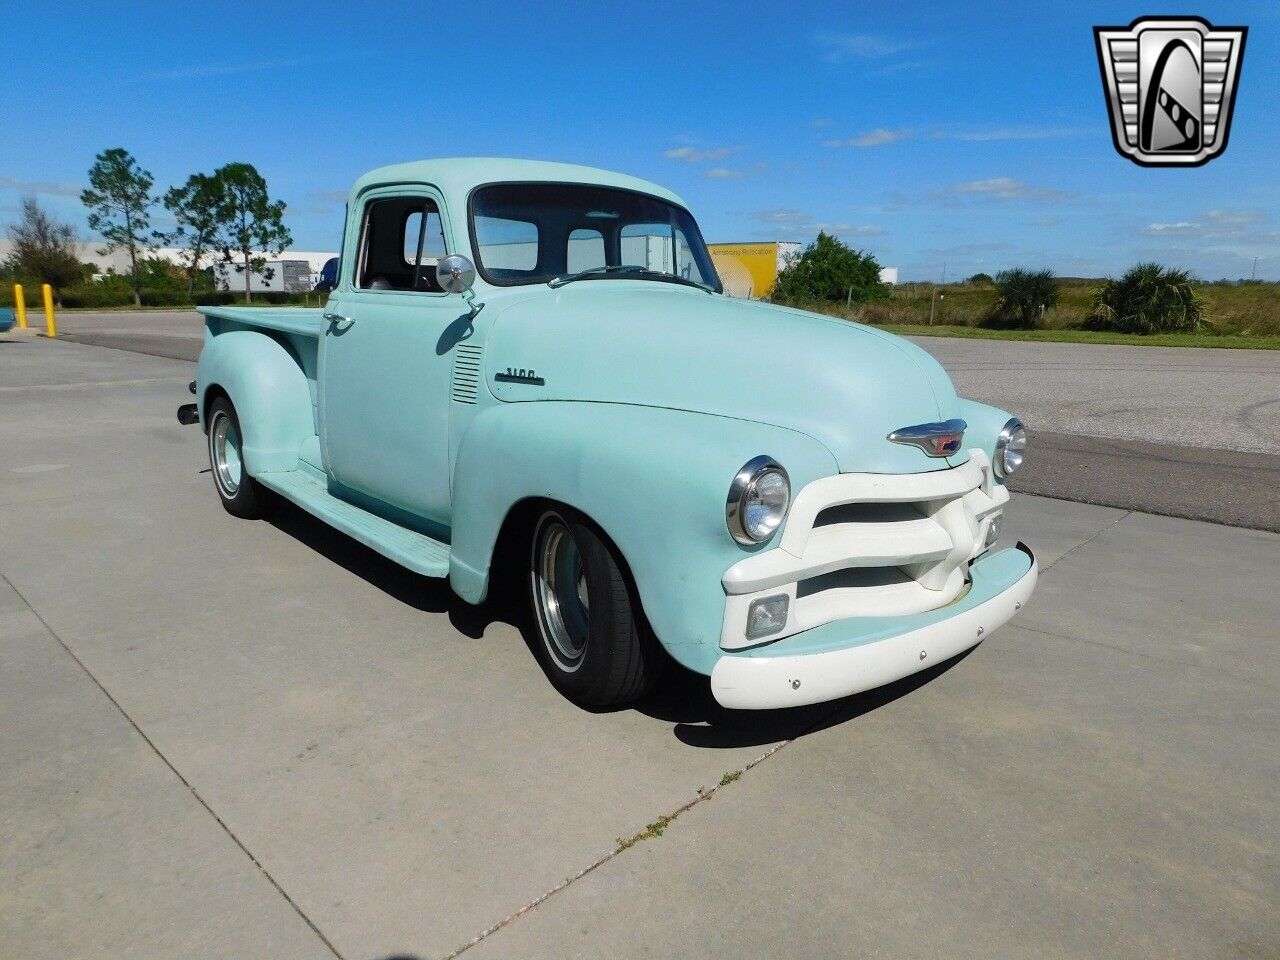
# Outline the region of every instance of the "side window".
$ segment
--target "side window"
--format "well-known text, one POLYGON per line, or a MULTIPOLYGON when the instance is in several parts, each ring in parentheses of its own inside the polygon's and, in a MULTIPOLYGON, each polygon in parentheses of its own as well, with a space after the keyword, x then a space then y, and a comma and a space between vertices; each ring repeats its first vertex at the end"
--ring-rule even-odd
POLYGON ((568 237, 566 259, 566 273, 574 273, 606 265, 606 258, 604 238, 598 229, 580 228, 572 231, 568 237))
POLYGON ((474 223, 476 242, 483 262, 488 270, 496 276, 517 277, 537 271, 539 256, 539 226, 533 222, 489 216, 475 216, 474 223))
POLYGON ((356 284, 359 289, 440 292, 435 280, 435 267, 445 250, 441 217, 434 201, 420 197, 377 199, 365 207, 356 284))
POLYGON ((416 209, 410 212, 405 220, 403 254, 405 265, 411 268, 420 263, 424 266, 434 267, 445 254, 445 249, 441 219, 437 211, 433 207, 425 212, 416 209))

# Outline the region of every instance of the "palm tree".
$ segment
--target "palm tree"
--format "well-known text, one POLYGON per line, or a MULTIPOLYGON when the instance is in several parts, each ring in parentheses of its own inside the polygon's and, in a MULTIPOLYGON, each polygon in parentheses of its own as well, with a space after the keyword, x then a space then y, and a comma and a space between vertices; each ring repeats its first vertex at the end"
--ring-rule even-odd
POLYGON ((1090 314, 1085 323, 1086 329, 1141 334, 1177 331, 1197 331, 1209 323, 1204 314, 1204 303, 1194 290, 1194 282, 1188 271, 1166 268, 1154 262, 1144 262, 1134 266, 1117 280, 1109 280, 1095 293, 1090 314))
POLYGON ((1056 306, 1059 298, 1059 286, 1052 272, 1048 270, 1033 271, 1018 268, 999 272, 995 276, 996 299, 983 318, 982 325, 1002 329, 1034 328, 1047 310, 1056 306))

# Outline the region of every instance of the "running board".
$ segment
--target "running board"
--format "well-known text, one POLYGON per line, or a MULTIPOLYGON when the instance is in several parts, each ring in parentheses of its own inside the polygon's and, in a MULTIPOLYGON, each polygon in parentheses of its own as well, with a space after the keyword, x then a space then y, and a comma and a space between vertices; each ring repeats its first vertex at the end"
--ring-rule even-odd
POLYGON ((338 530, 415 573, 425 576, 443 578, 449 576, 450 546, 375 515, 333 495, 328 491, 325 481, 298 470, 277 472, 265 472, 254 477, 257 481, 338 530))

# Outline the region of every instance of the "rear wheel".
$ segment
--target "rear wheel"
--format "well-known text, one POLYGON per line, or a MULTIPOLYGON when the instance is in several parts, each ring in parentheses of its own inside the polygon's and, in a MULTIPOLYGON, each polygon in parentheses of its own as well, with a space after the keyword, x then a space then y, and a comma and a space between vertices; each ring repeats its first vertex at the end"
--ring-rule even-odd
POLYGON ((220 500, 227 511, 236 516, 248 519, 261 519, 267 512, 267 493, 248 473, 244 464, 242 435, 234 407, 226 397, 218 397, 210 404, 208 414, 208 442, 211 471, 220 500))
POLYGON ((640 697, 652 684, 661 662, 661 653, 634 599, 619 557, 592 525, 576 511, 560 508, 543 511, 535 524, 530 559, 529 583, 532 611, 539 639, 536 651, 550 679, 565 696, 583 706, 620 705, 640 697))

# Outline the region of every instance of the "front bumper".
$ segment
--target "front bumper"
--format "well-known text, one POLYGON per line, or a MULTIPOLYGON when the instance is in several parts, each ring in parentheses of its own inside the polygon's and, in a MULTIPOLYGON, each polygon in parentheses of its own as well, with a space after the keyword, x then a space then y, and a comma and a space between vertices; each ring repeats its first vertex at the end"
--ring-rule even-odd
POLYGON ((1038 577, 1038 566, 1030 549, 1020 542, 1016 547, 980 557, 970 567, 972 582, 967 593, 943 608, 909 616, 851 618, 832 622, 759 648, 727 654, 718 660, 710 676, 715 699, 724 707, 740 709, 769 709, 819 703, 875 688, 921 671, 971 648, 1012 617, 1030 597, 1038 577))

